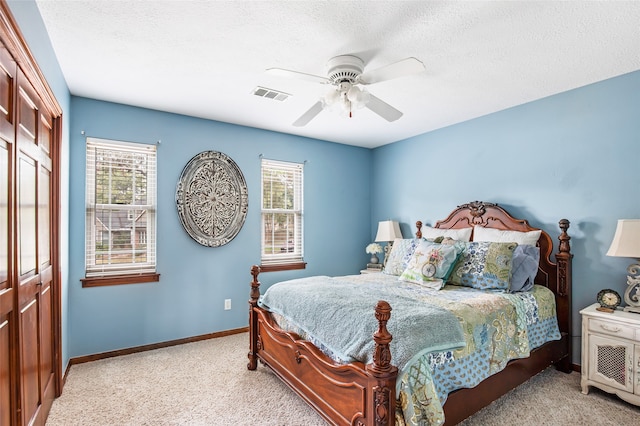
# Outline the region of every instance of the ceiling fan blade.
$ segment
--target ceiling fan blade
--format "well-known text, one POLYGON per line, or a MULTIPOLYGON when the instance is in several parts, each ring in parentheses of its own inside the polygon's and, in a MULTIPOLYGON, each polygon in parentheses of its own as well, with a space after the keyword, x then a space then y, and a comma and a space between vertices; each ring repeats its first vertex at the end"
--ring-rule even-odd
POLYGON ((358 82, 365 85, 393 79, 408 75, 415 74, 424 71, 425 67, 423 63, 414 57, 410 57, 405 59, 376 69, 371 71, 365 72, 359 77, 358 82))
POLYGON ((393 107, 380 99, 371 94, 370 93, 370 98, 365 107, 369 109, 383 118, 388 121, 391 122, 395 121, 401 117, 403 113, 393 107))
POLYGON ((317 83, 326 84, 331 84, 331 82, 328 78, 311 74, 279 68, 270 68, 266 69, 266 73, 277 76, 289 78, 293 78, 305 80, 317 83))
POLYGON ((318 101, 307 111, 292 124, 296 127, 301 127, 307 124, 320 113, 323 109, 323 105, 321 101, 318 101))

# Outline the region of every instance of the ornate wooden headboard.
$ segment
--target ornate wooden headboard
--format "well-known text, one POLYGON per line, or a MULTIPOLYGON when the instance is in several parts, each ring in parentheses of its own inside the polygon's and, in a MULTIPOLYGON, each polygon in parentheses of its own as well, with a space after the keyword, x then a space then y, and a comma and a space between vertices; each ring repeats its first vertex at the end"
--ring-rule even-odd
MULTIPOLYGON (((551 258, 553 247, 553 242, 549 234, 543 230, 537 244, 540 248, 540 261, 536 283, 549 288, 555 293, 560 331, 571 334, 571 284, 572 280, 571 267, 570 237, 567 233, 570 222, 566 219, 561 219, 558 224, 560 229, 558 251, 555 255, 555 263, 551 258)), ((514 218, 497 204, 478 201, 475 201, 462 205, 453 210, 446 219, 436 222, 434 228, 455 229, 479 226, 504 230, 510 230, 526 232, 540 229, 530 226, 526 220, 514 218)), ((422 221, 417 221, 416 225, 417 229, 416 236, 421 239, 422 221)))

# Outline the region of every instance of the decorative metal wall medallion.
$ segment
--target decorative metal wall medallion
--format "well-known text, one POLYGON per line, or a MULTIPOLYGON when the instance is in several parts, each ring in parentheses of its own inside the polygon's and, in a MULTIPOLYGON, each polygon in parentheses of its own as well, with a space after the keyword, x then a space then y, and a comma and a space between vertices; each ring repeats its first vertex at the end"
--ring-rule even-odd
POLYGON ((198 154, 191 159, 184 168, 179 179, 176 190, 176 204, 181 222, 188 234, 201 245, 212 247, 222 246, 230 242, 238 233, 244 224, 248 207, 248 196, 247 187, 243 174, 235 162, 229 157, 223 153, 215 151, 206 151, 198 154))

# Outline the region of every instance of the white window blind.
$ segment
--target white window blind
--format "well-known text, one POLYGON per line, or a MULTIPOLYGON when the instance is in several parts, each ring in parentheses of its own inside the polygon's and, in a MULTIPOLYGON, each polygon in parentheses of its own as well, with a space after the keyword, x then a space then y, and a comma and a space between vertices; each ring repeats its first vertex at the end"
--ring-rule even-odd
POLYGON ((131 274, 156 273, 156 146, 153 145, 87 138, 86 157, 86 205, 85 250, 86 277, 92 277, 131 274))
POLYGON ((262 187, 261 231, 262 229, 261 260, 262 264, 278 264, 297 263, 303 261, 303 164, 262 159, 261 165, 262 187))

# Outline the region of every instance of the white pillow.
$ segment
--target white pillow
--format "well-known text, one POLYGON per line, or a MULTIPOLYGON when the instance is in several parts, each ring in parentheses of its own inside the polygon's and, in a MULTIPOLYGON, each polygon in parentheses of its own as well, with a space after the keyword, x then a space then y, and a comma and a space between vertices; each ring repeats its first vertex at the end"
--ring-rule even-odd
POLYGON ((469 242, 471 237, 472 229, 471 227, 458 229, 443 229, 435 228, 427 226, 423 226, 421 230, 422 232, 422 237, 426 239, 434 239, 440 237, 449 238, 460 241, 469 242))
POLYGON ((476 225, 474 226, 473 241, 483 242, 481 241, 492 242, 514 242, 520 245, 530 245, 535 246, 537 243, 542 231, 540 230, 524 232, 509 230, 501 230, 492 228, 488 228, 476 225))

